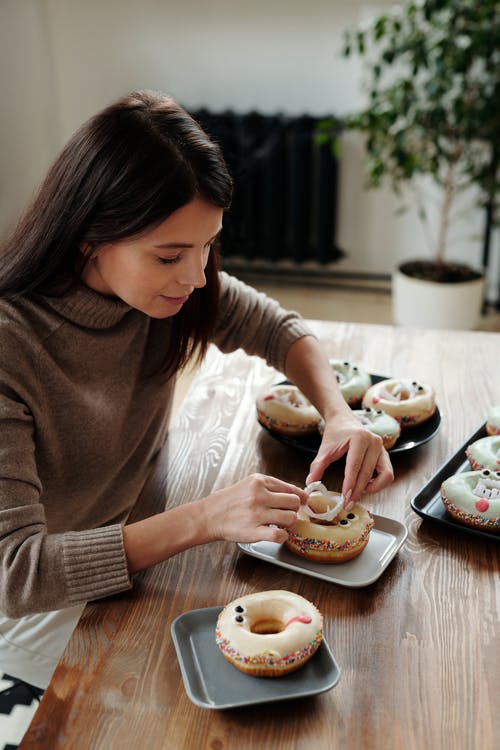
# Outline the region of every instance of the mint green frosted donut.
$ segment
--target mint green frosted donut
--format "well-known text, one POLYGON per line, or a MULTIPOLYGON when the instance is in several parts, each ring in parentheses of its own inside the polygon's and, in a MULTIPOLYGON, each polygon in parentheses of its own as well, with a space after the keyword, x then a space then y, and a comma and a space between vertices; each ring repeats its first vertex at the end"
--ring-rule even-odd
POLYGON ((479 439, 467 447, 466 452, 467 457, 473 470, 485 469, 486 468, 495 471, 500 471, 500 434, 479 439))
POLYGON ((487 416, 486 423, 486 432, 490 435, 500 434, 500 405, 492 406, 487 416))
POLYGON ((371 378, 368 372, 359 366, 348 361, 337 359, 330 359, 330 364, 336 375, 340 390, 346 402, 350 405, 356 405, 360 403, 364 394, 371 385, 371 378))
POLYGON ((486 469, 481 471, 474 471, 458 473, 447 479, 441 484, 441 496, 447 512, 457 521, 463 524, 490 531, 500 532, 500 471, 495 472, 486 469))
POLYGON ((401 427, 399 423, 395 418, 381 410, 376 410, 370 407, 358 410, 353 410, 353 414, 365 428, 382 438, 384 447, 389 450, 393 446, 401 434, 401 427))

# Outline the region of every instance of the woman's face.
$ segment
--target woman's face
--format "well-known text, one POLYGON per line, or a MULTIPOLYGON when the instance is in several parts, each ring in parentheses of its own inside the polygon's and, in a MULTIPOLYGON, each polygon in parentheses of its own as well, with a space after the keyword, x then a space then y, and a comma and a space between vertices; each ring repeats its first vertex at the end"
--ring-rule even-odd
POLYGON ((206 283, 205 270, 211 246, 221 229, 223 210, 197 198, 174 212, 157 227, 136 238, 126 239, 102 245, 94 250, 83 274, 83 280, 86 285, 106 296, 117 297, 151 317, 160 319, 176 315, 194 289, 203 287, 206 283))

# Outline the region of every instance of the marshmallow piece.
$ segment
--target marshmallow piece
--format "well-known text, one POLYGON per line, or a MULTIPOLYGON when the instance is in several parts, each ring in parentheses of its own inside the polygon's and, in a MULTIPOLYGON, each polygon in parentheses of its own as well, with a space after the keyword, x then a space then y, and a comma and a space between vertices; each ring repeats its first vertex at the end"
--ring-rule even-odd
POLYGON ((321 513, 317 513, 307 506, 302 506, 301 509, 306 515, 313 519, 327 521, 331 521, 336 517, 343 506, 344 500, 342 495, 337 495, 328 491, 324 485, 320 482, 315 482, 305 487, 305 490, 310 496, 314 493, 321 494, 328 504, 328 511, 321 513))

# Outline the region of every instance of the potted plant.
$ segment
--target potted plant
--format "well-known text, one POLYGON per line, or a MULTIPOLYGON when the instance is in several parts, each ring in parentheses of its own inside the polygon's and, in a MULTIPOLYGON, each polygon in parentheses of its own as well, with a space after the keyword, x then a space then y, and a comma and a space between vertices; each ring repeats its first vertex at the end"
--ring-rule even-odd
MULTIPOLYGON (((361 111, 346 118, 346 126, 360 130, 364 134, 368 161, 368 185, 377 187, 387 177, 398 194, 426 174, 442 187, 442 201, 439 210, 439 228, 432 259, 421 258, 402 263, 393 273, 393 314, 395 323, 443 328, 472 328, 477 323, 483 301, 484 272, 466 264, 453 262, 446 256, 451 207, 458 193, 473 186, 478 204, 486 210, 483 263, 487 262, 492 228, 499 218, 500 90, 500 14, 496 0, 424 0, 407 2, 378 17, 367 27, 346 31, 343 52, 346 57, 357 54, 367 61, 369 104, 361 111)), ((425 222, 429 214, 421 205, 418 213, 425 222)))

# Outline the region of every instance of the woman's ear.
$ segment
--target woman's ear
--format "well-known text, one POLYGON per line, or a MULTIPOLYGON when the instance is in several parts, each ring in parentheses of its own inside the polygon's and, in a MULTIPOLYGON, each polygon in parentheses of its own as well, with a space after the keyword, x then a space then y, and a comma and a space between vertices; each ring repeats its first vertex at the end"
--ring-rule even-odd
POLYGON ((80 252, 85 256, 87 260, 93 260, 97 254, 97 250, 95 246, 91 243, 86 242, 82 242, 80 245, 80 252))

